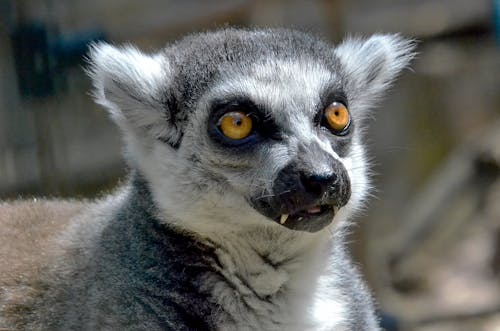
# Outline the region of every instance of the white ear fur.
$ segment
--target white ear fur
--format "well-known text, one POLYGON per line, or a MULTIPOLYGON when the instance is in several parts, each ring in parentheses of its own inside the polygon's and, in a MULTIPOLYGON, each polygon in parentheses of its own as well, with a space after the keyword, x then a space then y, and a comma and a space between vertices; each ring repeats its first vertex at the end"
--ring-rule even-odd
POLYGON ((416 54, 414 51, 416 45, 414 40, 404 38, 396 34, 376 34, 367 39, 353 38, 349 38, 336 47, 335 53, 341 63, 342 68, 351 86, 355 88, 357 92, 376 97, 382 92, 389 87, 391 83, 402 70, 407 67, 416 54))
POLYGON ((166 103, 168 88, 171 82, 171 69, 168 61, 163 54, 148 55, 131 46, 117 47, 104 43, 91 45, 89 56, 89 67, 87 71, 93 81, 95 101, 107 108, 112 118, 124 132, 132 130, 144 130, 155 138, 164 140, 173 144, 178 140, 177 133, 169 124, 171 114, 167 108, 166 103))

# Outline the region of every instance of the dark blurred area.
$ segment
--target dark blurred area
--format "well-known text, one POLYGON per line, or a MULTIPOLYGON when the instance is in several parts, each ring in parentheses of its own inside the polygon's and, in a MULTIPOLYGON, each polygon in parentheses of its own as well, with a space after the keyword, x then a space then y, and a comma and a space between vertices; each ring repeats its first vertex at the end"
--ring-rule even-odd
POLYGON ((366 35, 376 32, 398 32, 419 40, 419 55, 378 108, 368 138, 374 162, 376 194, 350 238, 353 252, 374 292, 388 329, 413 330, 500 331, 500 0, 364 0, 358 1, 336 0, 253 0, 178 0, 106 1, 0 0, 0 199, 29 198, 34 196, 91 197, 115 187, 126 172, 118 130, 89 96, 90 82, 83 72, 83 58, 89 41, 132 42, 144 50, 154 50, 186 33, 228 25, 247 26, 288 26, 318 33, 335 43, 347 35, 366 35))

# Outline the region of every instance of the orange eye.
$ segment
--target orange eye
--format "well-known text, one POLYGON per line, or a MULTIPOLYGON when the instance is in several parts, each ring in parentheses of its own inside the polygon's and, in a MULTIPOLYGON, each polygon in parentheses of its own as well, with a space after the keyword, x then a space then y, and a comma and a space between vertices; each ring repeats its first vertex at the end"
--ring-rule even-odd
POLYGON ((243 139, 249 136, 252 130, 252 119, 248 115, 243 112, 233 111, 235 112, 229 112, 223 115, 219 120, 218 125, 221 131, 226 137, 234 140, 238 140, 243 139))
POLYGON ((338 133, 342 132, 349 126, 350 122, 350 115, 348 110, 346 106, 339 102, 334 102, 326 108, 324 114, 326 121, 332 130, 338 133))

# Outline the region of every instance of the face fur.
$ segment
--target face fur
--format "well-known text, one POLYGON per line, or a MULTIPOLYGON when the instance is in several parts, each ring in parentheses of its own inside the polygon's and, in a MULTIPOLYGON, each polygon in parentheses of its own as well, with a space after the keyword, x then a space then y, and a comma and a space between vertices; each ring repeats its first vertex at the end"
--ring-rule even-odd
POLYGON ((189 36, 152 55, 147 55, 130 46, 118 48, 107 44, 96 44, 91 51, 89 72, 94 81, 96 100, 106 107, 123 132, 130 164, 147 179, 157 204, 174 224, 197 231, 218 228, 243 228, 247 226, 270 226, 290 231, 318 232, 349 217, 362 206, 369 189, 367 164, 362 144, 362 134, 369 111, 393 79, 408 63, 412 57, 413 43, 396 35, 376 35, 366 39, 349 39, 335 47, 307 34, 288 30, 225 30, 189 36))

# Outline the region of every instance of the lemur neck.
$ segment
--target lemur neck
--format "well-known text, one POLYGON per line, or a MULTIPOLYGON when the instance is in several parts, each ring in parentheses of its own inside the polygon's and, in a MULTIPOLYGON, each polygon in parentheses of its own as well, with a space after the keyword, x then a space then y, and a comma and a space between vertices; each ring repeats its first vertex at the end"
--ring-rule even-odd
POLYGON ((193 192, 189 198, 184 198, 188 193, 179 188, 181 199, 168 195, 172 193, 171 188, 164 185, 149 185, 139 172, 133 174, 132 184, 137 192, 147 192, 138 195, 146 195, 149 200, 148 204, 155 207, 154 212, 159 221, 182 233, 188 233, 219 246, 234 245, 257 252, 261 256, 268 256, 277 263, 298 258, 306 252, 313 250, 320 246, 326 245, 333 236, 329 228, 315 233, 291 230, 267 219, 249 206, 241 206, 247 203, 243 198, 228 202, 220 203, 221 200, 232 199, 231 193, 224 197, 208 192, 193 192))
POLYGON ((252 230, 246 229, 240 233, 236 232, 231 234, 225 233, 218 236, 212 236, 209 241, 215 246, 215 252, 222 267, 221 273, 242 292, 250 290, 260 298, 268 297, 287 290, 298 291, 304 291, 314 285, 316 279, 321 273, 324 268, 330 248, 327 235, 316 235, 309 238, 292 232, 287 235, 277 232, 272 228, 256 228, 252 230))
MULTIPOLYGON (((331 247, 331 235, 327 230, 316 233, 300 232, 269 224, 269 225, 256 225, 243 227, 239 230, 219 231, 201 234, 193 233, 184 239, 193 241, 193 245, 200 245, 212 251, 218 261, 219 271, 230 282, 234 282, 234 286, 238 287, 243 286, 240 291, 252 291, 260 297, 272 295, 286 287, 297 288, 303 287, 305 282, 312 284, 314 280, 322 271, 331 247)), ((151 194, 146 182, 137 174, 131 179, 136 201, 153 216, 159 212, 155 209, 151 209, 154 205, 151 200, 151 194)), ((181 236, 186 235, 186 230, 171 228, 172 232, 178 231, 181 236)))

